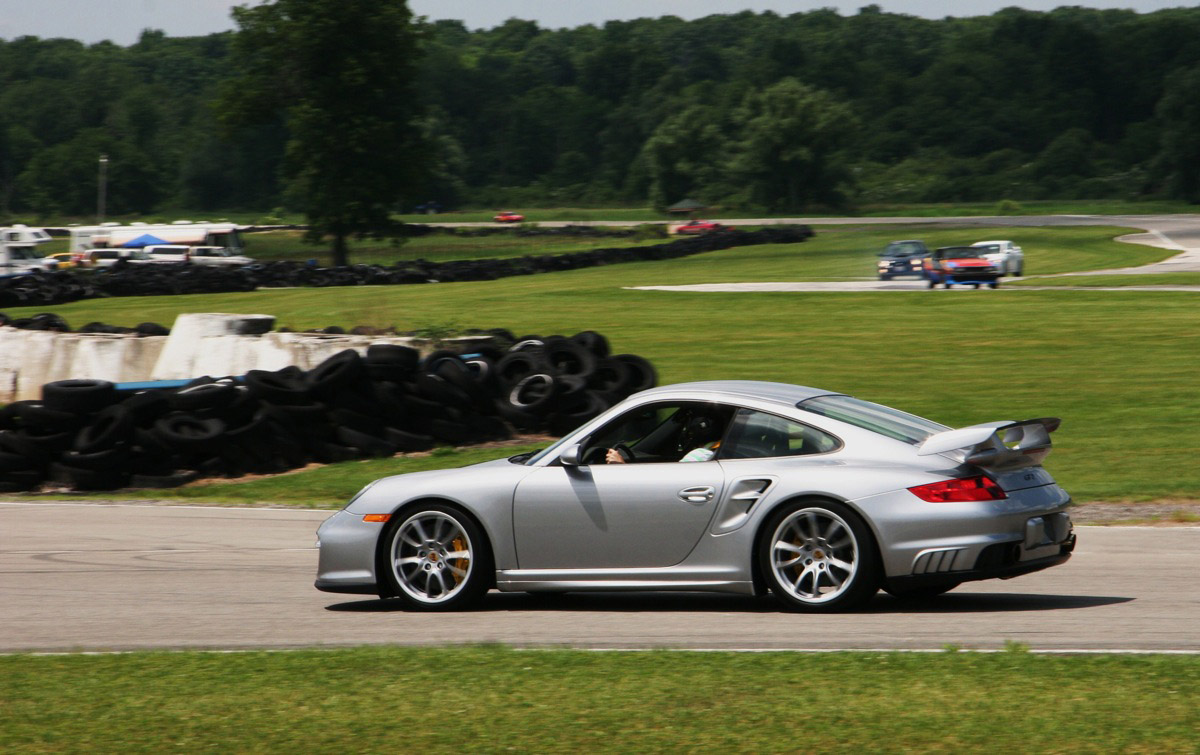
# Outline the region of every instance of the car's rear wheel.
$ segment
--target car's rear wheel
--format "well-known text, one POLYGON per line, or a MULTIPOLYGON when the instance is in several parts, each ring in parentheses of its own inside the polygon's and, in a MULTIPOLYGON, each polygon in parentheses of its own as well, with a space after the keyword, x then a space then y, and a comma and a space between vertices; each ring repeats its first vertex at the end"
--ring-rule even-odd
POLYGON ((878 590, 879 580, 876 551, 873 537, 862 519, 846 506, 831 501, 809 502, 800 501, 782 507, 769 517, 760 531, 758 553, 760 569, 775 597, 791 610, 810 612, 829 612, 850 609, 868 600, 878 590))
POLYGON ((493 570, 491 549, 484 535, 474 521, 456 508, 442 504, 431 503, 410 507, 392 518, 394 523, 385 536, 384 571, 394 594, 413 608, 420 610, 460 610, 479 600, 489 588, 493 570))

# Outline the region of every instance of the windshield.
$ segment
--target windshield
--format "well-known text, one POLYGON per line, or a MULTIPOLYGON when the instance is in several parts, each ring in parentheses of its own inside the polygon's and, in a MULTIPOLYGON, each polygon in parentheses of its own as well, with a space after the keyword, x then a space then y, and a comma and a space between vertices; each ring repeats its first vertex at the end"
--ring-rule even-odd
POLYGON ((977 248, 960 248, 939 249, 936 255, 938 259, 958 259, 981 258, 984 250, 977 248))
POLYGON ((917 445, 936 433, 942 432, 951 428, 923 418, 881 405, 848 396, 822 396, 800 402, 796 405, 800 409, 843 422, 913 445, 917 445))
POLYGON ((885 249, 884 254, 890 256, 913 255, 922 253, 922 246, 917 242, 892 242, 885 249))

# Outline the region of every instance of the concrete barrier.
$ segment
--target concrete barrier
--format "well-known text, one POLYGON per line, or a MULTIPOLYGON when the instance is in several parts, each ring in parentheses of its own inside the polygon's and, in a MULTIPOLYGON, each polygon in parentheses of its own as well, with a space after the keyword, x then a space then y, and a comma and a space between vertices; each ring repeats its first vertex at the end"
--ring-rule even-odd
MULTIPOLYGON (((219 376, 240 375, 252 369, 276 370, 293 364, 307 371, 333 354, 351 347, 363 354, 371 343, 403 344, 427 354, 442 344, 427 339, 402 336, 368 336, 273 332, 274 316, 203 313, 179 315, 170 336, 139 336, 135 334, 56 333, 0 326, 0 404, 29 399, 41 399, 41 385, 58 380, 86 378, 125 382, 166 379, 188 379, 204 375, 219 376)), ((462 351, 491 342, 490 337, 463 337, 440 342, 462 351)))

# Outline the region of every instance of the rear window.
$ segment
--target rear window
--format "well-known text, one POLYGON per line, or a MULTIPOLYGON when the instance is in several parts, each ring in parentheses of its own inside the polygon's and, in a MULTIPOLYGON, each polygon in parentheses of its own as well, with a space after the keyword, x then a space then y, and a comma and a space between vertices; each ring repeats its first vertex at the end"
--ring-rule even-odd
POLYGON ((923 418, 881 405, 848 396, 822 396, 802 401, 796 405, 800 409, 843 422, 913 445, 918 445, 929 437, 950 428, 923 418))

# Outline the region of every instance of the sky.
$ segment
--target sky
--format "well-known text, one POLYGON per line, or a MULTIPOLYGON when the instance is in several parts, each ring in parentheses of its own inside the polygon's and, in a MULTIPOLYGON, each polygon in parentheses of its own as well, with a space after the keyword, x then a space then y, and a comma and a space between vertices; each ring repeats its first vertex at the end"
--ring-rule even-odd
MULTIPOLYGON (((134 44, 143 28, 163 30, 169 36, 198 36, 234 28, 229 9, 238 4, 255 4, 253 0, 232 3, 227 0, 0 0, 0 40, 24 36, 76 38, 90 44, 107 39, 121 45, 134 44)), ((572 27, 590 23, 600 25, 606 21, 672 15, 692 19, 712 14, 771 10, 782 15, 828 7, 850 16, 872 0, 791 0, 518 0, 409 0, 410 9, 430 19, 460 19, 471 29, 493 27, 512 17, 535 20, 545 28, 572 27)), ((929 17, 989 15, 1004 7, 1017 6, 1032 10, 1049 10, 1062 5, 1079 5, 1091 8, 1131 8, 1140 12, 1195 5, 1181 0, 875 0, 885 11, 929 17)))

